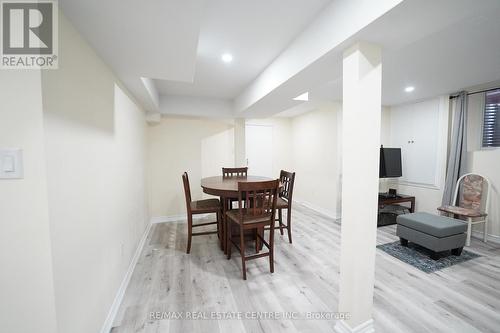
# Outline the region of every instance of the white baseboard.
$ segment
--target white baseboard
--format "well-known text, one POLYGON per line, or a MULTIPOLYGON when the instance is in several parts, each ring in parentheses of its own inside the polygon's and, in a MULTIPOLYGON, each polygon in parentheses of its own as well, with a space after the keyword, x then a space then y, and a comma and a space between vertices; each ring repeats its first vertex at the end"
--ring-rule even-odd
MULTIPOLYGON (((334 213, 330 211, 317 206, 306 201, 294 200, 294 203, 296 203, 312 210, 331 219, 336 220, 340 218, 334 213)), ((187 218, 185 213, 183 214, 172 215, 166 216, 157 216, 151 218, 151 224, 165 223, 176 222, 185 222, 187 218)), ((193 219, 196 220, 205 219, 212 214, 198 214, 193 216, 193 219)))
MULTIPOLYGON (((187 218, 186 214, 177 214, 179 215, 162 216, 152 217, 151 220, 151 224, 165 223, 172 222, 184 222, 188 219, 187 218)), ((206 218, 206 217, 212 215, 210 214, 195 214, 197 215, 193 215, 193 220, 198 220, 206 218)))
POLYGON ((101 329, 100 333, 108 333, 111 331, 113 323, 123 300, 124 295, 129 283, 144 246, 152 225, 153 224, 149 223, 146 229, 141 238, 127 270, 120 286, 115 297, 109 312, 105 321, 101 329))
POLYGON ((336 213, 330 211, 322 208, 309 202, 305 201, 298 200, 294 200, 294 202, 312 210, 331 219, 337 220, 339 218, 336 213))
MULTIPOLYGON (((493 235, 491 234, 487 234, 487 241, 495 243, 500 244, 500 236, 493 235)), ((477 238, 481 240, 483 239, 483 232, 479 231, 472 231, 471 237, 477 238)))
POLYGON ((354 328, 352 328, 343 320, 338 320, 334 328, 335 332, 340 333, 373 333, 375 332, 373 319, 369 319, 369 320, 359 325, 354 328))
POLYGON ((163 223, 168 222, 175 222, 183 220, 186 220, 186 214, 181 214, 177 215, 165 216, 160 216, 152 217, 151 220, 151 224, 163 223))

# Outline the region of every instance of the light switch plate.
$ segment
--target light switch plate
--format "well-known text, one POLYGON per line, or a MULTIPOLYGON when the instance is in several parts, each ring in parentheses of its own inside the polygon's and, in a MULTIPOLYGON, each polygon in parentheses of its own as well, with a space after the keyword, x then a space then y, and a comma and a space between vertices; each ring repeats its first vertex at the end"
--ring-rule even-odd
POLYGON ((23 157, 22 150, 17 148, 0 148, 0 179, 19 179, 23 178, 24 174, 23 161, 23 157))

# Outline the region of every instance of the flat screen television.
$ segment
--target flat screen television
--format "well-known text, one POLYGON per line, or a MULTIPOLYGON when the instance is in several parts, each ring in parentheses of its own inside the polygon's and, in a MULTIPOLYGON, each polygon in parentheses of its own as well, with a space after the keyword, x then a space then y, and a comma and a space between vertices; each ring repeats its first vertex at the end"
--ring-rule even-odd
POLYGON ((388 148, 380 147, 380 159, 379 178, 391 178, 402 177, 401 148, 388 148))

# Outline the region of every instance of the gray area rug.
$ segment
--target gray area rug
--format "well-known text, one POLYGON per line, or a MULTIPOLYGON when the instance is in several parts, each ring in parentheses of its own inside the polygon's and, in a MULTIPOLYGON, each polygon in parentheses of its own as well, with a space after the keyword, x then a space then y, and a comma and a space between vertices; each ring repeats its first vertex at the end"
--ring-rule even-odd
POLYGON ((390 255, 427 273, 431 273, 442 269, 480 257, 478 254, 465 250, 463 250, 460 256, 451 255, 449 251, 441 254, 439 260, 434 260, 430 258, 431 251, 413 243, 409 242, 408 247, 401 246, 399 241, 378 245, 377 247, 390 255))

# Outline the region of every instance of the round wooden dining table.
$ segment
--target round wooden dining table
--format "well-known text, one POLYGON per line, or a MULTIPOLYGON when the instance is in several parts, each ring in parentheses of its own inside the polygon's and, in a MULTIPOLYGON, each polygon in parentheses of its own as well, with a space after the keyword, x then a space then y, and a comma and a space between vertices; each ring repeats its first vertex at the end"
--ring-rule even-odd
POLYGON ((250 182, 265 181, 272 180, 271 178, 258 176, 249 176, 243 177, 230 177, 216 176, 204 178, 201 181, 201 185, 203 192, 212 195, 222 197, 220 198, 233 199, 238 198, 238 182, 250 182))
POLYGON ((249 176, 244 177, 230 177, 216 176, 204 178, 201 181, 201 186, 204 193, 220 197, 222 207, 223 231, 223 249, 226 254, 226 241, 227 233, 225 229, 226 223, 226 211, 231 208, 230 199, 238 199, 238 182, 248 182, 267 181, 272 179, 268 177, 256 176, 249 176))

